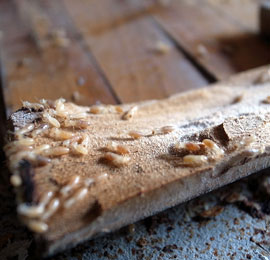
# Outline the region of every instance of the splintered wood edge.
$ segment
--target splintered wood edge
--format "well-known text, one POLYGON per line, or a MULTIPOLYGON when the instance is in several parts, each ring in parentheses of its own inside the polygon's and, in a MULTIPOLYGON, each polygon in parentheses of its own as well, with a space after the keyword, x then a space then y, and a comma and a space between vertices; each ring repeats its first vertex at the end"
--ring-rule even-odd
MULTIPOLYGON (((92 237, 114 230, 165 209, 204 193, 212 190, 270 166, 269 155, 264 152, 241 165, 236 165, 225 170, 226 174, 219 174, 213 178, 213 169, 209 166, 209 170, 205 170, 192 175, 164 185, 155 190, 151 190, 128 199, 114 208, 101 212, 91 224, 79 230, 66 235, 62 238, 55 241, 46 241, 42 235, 36 235, 39 248, 42 249, 44 256, 52 255, 67 248, 72 247, 81 242, 92 237), (123 220, 115 217, 123 215, 123 220), (115 219, 119 220, 111 221, 115 219)), ((25 188, 24 192, 27 201, 31 202, 35 189, 31 179, 34 169, 29 162, 25 161, 20 166, 19 170, 24 179, 25 188)), ((9 123, 10 130, 15 126, 20 127, 40 117, 39 112, 33 111, 33 113, 28 114, 29 118, 25 118, 24 110, 19 110, 11 116, 9 123)), ((228 87, 236 84, 243 85, 247 77, 249 82, 247 85, 251 85, 258 81, 268 68, 262 68, 239 76, 239 82, 235 76, 231 81, 227 82, 228 87)), ((160 101, 140 102, 139 105, 155 103, 160 101)), ((192 93, 199 93, 208 91, 208 88, 202 90, 192 91, 192 93)), ((179 96, 186 95, 181 93, 179 96)), ((209 88, 210 93, 212 88, 209 88)))

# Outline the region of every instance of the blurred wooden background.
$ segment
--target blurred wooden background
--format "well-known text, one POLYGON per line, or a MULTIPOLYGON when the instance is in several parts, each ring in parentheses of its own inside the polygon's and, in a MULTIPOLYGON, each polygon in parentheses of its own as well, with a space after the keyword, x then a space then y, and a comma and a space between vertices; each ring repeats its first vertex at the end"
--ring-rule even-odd
POLYGON ((22 100, 36 101, 42 98, 54 99, 62 97, 83 105, 89 105, 99 101, 105 103, 118 103, 163 98, 178 92, 201 87, 218 80, 224 79, 238 72, 270 63, 270 44, 259 36, 258 23, 259 0, 158 0, 75 0, 0 0, 1 62, 1 79, 4 99, 8 114, 19 107, 22 100))

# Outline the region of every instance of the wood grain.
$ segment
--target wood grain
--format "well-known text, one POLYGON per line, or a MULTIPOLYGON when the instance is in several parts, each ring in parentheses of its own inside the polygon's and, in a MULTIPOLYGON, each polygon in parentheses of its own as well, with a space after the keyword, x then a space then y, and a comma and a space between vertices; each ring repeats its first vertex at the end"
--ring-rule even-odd
POLYGON ((26 1, 17 1, 15 4, 10 1, 0 1, 0 27, 3 32, 2 49, 2 60, 5 77, 4 95, 6 104, 9 111, 18 108, 23 100, 35 101, 41 98, 54 99, 61 97, 71 100, 73 94, 76 92, 80 93, 76 101, 82 104, 90 104, 98 100, 106 103, 115 103, 116 100, 109 88, 102 75, 98 70, 95 63, 88 50, 84 48, 74 29, 55 1, 53 6, 48 6, 44 9, 37 5, 31 4, 31 8, 28 9, 30 3, 26 1), (64 31, 69 42, 67 47, 60 46, 49 40, 49 35, 58 29, 64 31), (45 29, 45 35, 41 32, 45 29), (27 14, 24 10, 28 10, 27 14))
POLYGON ((105 103, 127 102, 166 97, 177 92, 206 85, 208 81, 205 71, 215 79, 222 79, 241 71, 268 63, 270 59, 269 47, 254 33, 257 0, 247 0, 242 12, 239 8, 242 2, 231 1, 227 2, 207 0, 173 1, 166 7, 153 0, 145 1, 120 0, 114 1, 74 1, 70 0, 56 1, 13 0, 15 1, 1 1, 1 10, 0 25, 4 35, 2 46, 4 50, 2 58, 5 81, 4 96, 9 110, 13 110, 25 99, 33 101, 42 97, 54 99, 63 96, 69 100, 74 99, 78 104, 88 105, 98 100, 105 103), (67 47, 52 46, 49 36, 58 31, 62 31, 69 42, 67 47), (157 42, 162 42, 171 47, 167 54, 161 54, 156 51, 157 42))
POLYGON ((189 54, 218 79, 223 79, 235 73, 263 65, 268 64, 270 60, 269 46, 255 33, 251 29, 247 29, 223 12, 218 11, 211 5, 207 1, 187 0, 181 1, 171 1, 171 4, 154 16, 159 23, 189 54))
POLYGON ((130 1, 109 1, 101 0, 94 3, 89 1, 78 1, 64 0, 65 4, 75 23, 80 30, 104 72, 111 83, 112 87, 123 102, 130 102, 149 99, 157 99, 169 96, 177 92, 206 85, 207 81, 202 75, 190 62, 186 57, 184 57, 169 39, 160 29, 152 19, 150 15, 151 6, 137 6, 130 1), (156 46, 158 42, 163 42, 170 46, 170 51, 165 54, 159 54, 156 50, 156 46))
POLYGON ((231 19, 235 22, 242 26, 243 28, 257 32, 258 30, 258 24, 259 8, 260 0, 232 0, 228 1, 220 0, 206 0, 207 4, 211 5, 217 12, 220 12, 225 14, 231 19))

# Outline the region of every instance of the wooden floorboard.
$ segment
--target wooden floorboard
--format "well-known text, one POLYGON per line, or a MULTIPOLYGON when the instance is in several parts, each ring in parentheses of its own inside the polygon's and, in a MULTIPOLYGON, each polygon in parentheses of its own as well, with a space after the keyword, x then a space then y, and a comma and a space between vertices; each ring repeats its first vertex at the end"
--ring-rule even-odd
POLYGON ((226 14, 228 18, 242 26, 244 29, 249 30, 255 32, 257 32, 259 28, 258 19, 259 21, 259 16, 260 0, 232 0, 228 1, 220 0, 202 0, 204 1, 215 9, 217 13, 222 12, 220 13, 226 14))
POLYGON ((64 0, 66 6, 76 25, 81 31, 85 39, 97 60, 117 94, 123 102, 131 102, 140 100, 162 98, 166 97, 178 92, 206 85, 207 81, 203 75, 199 72, 162 31, 153 20, 150 14, 152 9, 151 6, 134 6, 133 1, 111 1, 101 0, 94 3, 90 1, 80 1, 64 0), (156 46, 160 42, 170 46, 168 53, 162 55, 156 51, 156 46))
POLYGON ((234 19, 230 19, 226 13, 218 11, 206 1, 194 0, 183 0, 181 1, 171 1, 171 4, 158 13, 154 14, 156 20, 193 58, 219 80, 226 78, 233 74, 263 65, 268 64, 270 60, 269 45, 259 37, 258 33, 244 27, 234 19))
POLYGON ((4 75, 4 98, 10 111, 20 106, 21 100, 34 101, 42 97, 53 99, 62 96, 69 100, 75 100, 78 104, 89 105, 99 100, 104 103, 130 102, 148 99, 164 98, 178 92, 206 85, 209 81, 223 79, 242 71, 270 63, 269 45, 259 37, 256 25, 258 0, 221 1, 223 0, 172 0, 166 7, 158 3, 161 1, 149 0, 145 1, 121 0, 78 1, 68 0, 57 1, 49 0, 20 0, 6 1, 2 0, 1 4, 0 17, 0 28, 3 32, 2 49, 2 60, 4 75), (65 33, 69 43, 68 47, 45 46, 48 42, 48 36, 59 29, 65 33), (157 52, 159 42, 169 46, 169 52, 162 54, 157 52), (12 3, 16 3, 16 9, 12 3))
POLYGON ((55 4, 54 8, 48 8, 50 15, 37 6, 31 5, 31 9, 27 9, 28 1, 0 1, 0 27, 3 32, 2 49, 2 62, 4 74, 4 96, 7 107, 10 112, 21 106, 21 100, 36 101, 41 98, 54 99, 61 97, 71 100, 75 98, 77 103, 86 105, 90 105, 98 100, 105 103, 114 103, 117 101, 113 95, 101 74, 94 63, 87 50, 83 48, 81 42, 65 17, 60 8, 55 4), (54 33, 59 29, 67 33, 67 35, 63 37, 69 41, 68 46, 63 48, 63 43, 52 40, 48 41, 49 35, 54 33), (25 7, 29 12, 24 12, 25 7))

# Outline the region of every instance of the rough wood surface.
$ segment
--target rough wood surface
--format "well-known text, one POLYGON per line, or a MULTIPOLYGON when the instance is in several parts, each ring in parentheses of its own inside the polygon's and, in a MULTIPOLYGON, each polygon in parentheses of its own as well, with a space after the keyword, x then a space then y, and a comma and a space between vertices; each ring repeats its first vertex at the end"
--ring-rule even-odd
MULTIPOLYGON (((36 204, 42 193, 48 190, 58 191, 75 174, 79 175, 82 179, 93 178, 94 184, 89 189, 86 199, 80 201, 72 208, 58 211, 48 222, 49 230, 41 235, 37 235, 37 241, 43 246, 44 254, 51 254, 101 233, 110 231, 132 222, 226 184, 265 168, 269 166, 269 145, 268 141, 269 131, 270 106, 267 101, 269 85, 265 84, 247 87, 241 85, 242 80, 240 76, 239 85, 235 83, 224 84, 175 96, 165 100, 142 103, 138 104, 138 112, 128 121, 122 120, 120 114, 109 114, 87 115, 87 121, 91 123, 88 129, 77 132, 77 134, 87 134, 90 139, 88 154, 81 157, 72 154, 64 155, 43 167, 34 168, 34 174, 31 178, 34 185, 34 191, 32 195, 32 203, 36 204), (183 155, 188 154, 172 150, 175 143, 188 142, 199 143, 206 138, 215 142, 224 153, 192 168, 183 162, 183 155), (104 149, 112 139, 118 144, 126 146, 131 151, 128 155, 131 159, 128 165, 121 167, 113 167, 104 160, 104 149), (152 135, 152 130, 160 129, 166 125, 172 125, 176 130, 165 134, 152 135), (132 130, 145 132, 145 136, 135 140, 126 134, 132 130), (105 172, 109 175, 105 178, 101 178, 105 172)), ((24 116, 24 112, 17 112, 11 117, 17 129, 28 124, 33 118, 24 116)), ((35 143, 49 143, 56 147, 62 143, 46 136, 35 136, 35 143)), ((259 70, 251 74, 254 80, 268 70, 259 70)), ((77 107, 71 104, 66 104, 66 109, 71 112, 76 112, 77 107)), ((130 105, 124 105, 122 109, 127 110, 130 105)), ((206 151, 202 152, 202 155, 210 156, 206 151)), ((42 112, 32 113, 39 117, 42 112)), ((20 170, 27 171, 24 164, 20 170)), ((249 74, 245 77, 249 79, 249 74)))

